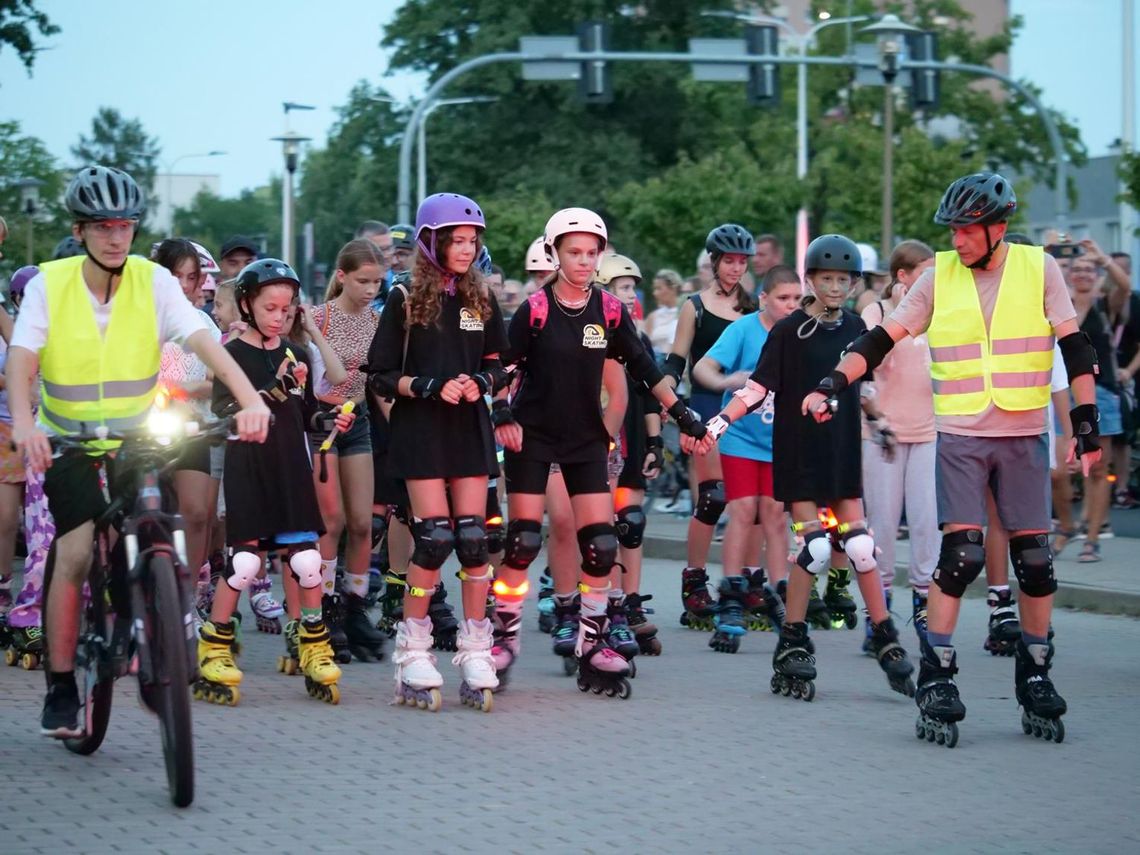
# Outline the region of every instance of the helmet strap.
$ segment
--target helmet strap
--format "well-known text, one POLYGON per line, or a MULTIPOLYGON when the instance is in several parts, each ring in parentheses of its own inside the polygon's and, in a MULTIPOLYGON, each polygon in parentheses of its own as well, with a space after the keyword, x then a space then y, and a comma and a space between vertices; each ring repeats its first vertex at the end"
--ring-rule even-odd
POLYGON ((584 286, 577 285, 568 279, 563 272, 563 271, 560 265, 556 270, 557 276, 560 279, 573 289, 578 290, 584 293, 588 291, 591 287, 591 282, 587 281, 584 286))
POLYGON ((990 233, 988 223, 983 228, 988 250, 983 256, 973 263, 966 266, 970 269, 985 269, 988 265, 1001 243, 1000 237, 997 241, 991 241, 990 233))

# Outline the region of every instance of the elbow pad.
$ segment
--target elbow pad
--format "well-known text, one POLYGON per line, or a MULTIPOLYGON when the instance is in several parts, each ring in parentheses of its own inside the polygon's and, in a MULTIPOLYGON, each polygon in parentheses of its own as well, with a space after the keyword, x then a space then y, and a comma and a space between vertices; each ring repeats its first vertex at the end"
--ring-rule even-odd
POLYGON ((1058 345, 1061 352, 1070 384, 1078 376, 1099 374, 1099 368, 1096 352, 1087 334, 1083 332, 1074 332, 1058 340, 1058 345))
POLYGON ((867 364, 867 371, 870 372, 877 368, 893 347, 895 343, 888 332, 881 326, 876 327, 862 334, 845 349, 845 353, 856 353, 863 357, 867 364))
POLYGON ((746 406, 749 413, 759 408, 767 396, 767 390, 762 386, 750 378, 746 383, 744 387, 733 392, 733 397, 742 401, 746 406))
POLYGON ((684 371, 686 363, 685 357, 671 352, 666 358, 664 364, 663 372, 665 376, 672 377, 676 383, 679 383, 684 371))

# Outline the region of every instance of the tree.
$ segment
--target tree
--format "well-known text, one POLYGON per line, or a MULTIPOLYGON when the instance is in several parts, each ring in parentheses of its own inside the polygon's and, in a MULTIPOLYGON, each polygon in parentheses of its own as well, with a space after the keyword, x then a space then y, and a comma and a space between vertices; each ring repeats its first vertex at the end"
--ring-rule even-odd
MULTIPOLYGON (((1123 151, 1117 171, 1124 185, 1123 190, 1119 197, 1119 201, 1123 201, 1134 208, 1140 209, 1140 155, 1133 151, 1123 151)), ((1140 228, 1134 229, 1134 234, 1140 235, 1140 228)))
POLYGON ((38 49, 35 43, 35 33, 42 37, 46 37, 59 33, 61 29, 51 22, 46 14, 36 9, 33 0, 0 0, 0 51, 6 44, 15 49, 30 76, 38 49))
POLYGON ((160 149, 156 139, 147 135, 139 119, 125 119, 116 109, 101 106, 93 118, 91 136, 82 135, 71 151, 79 166, 94 164, 118 168, 130 174, 150 199, 153 193, 160 149))
POLYGON ((244 190, 237 199, 223 199, 206 190, 199 191, 189 207, 176 209, 174 216, 174 234, 196 240, 216 254, 225 240, 237 234, 264 239, 270 254, 280 255, 280 218, 282 191, 280 179, 275 179, 270 185, 252 190, 244 190))
POLYGON ((50 259, 52 247, 70 232, 70 221, 61 203, 64 188, 69 176, 61 171, 42 140, 21 134, 19 123, 13 121, 2 121, 0 125, 0 175, 7 178, 0 186, 0 212, 5 218, 10 228, 5 263, 11 269, 23 265, 26 255, 28 219, 19 209, 20 191, 15 182, 25 178, 33 178, 44 182, 39 189, 40 201, 34 224, 34 257, 37 262, 50 259))

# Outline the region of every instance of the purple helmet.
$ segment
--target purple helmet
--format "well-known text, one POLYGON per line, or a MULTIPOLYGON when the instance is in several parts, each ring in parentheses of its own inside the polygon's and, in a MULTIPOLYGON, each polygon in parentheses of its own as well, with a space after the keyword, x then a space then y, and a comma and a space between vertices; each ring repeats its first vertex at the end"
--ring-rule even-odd
POLYGON ((33 265, 29 265, 18 268, 12 275, 9 282, 9 291, 12 297, 22 297, 27 283, 39 273, 39 268, 33 265))
POLYGON ((467 225, 472 226, 480 233, 486 228, 483 212, 472 199, 461 195, 449 193, 438 193, 427 197, 421 203, 417 212, 415 228, 416 240, 420 249, 434 266, 442 270, 442 265, 436 257, 436 242, 435 233, 440 229, 467 225), (430 242, 425 243, 424 236, 425 230, 431 233, 430 242))

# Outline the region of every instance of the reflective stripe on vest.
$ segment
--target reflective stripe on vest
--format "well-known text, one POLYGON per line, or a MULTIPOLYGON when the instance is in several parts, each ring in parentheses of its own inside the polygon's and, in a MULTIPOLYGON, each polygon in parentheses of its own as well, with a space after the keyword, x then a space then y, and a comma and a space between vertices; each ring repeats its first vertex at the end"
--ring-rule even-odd
POLYGON ((1050 398, 1054 335, 1044 311, 1044 257, 1042 248, 1010 244, 988 333, 971 270, 963 265, 955 251, 936 253, 933 315, 927 332, 931 355, 935 414, 940 415, 973 415, 983 412, 991 403, 1006 411, 1025 411, 1046 407, 1050 398))
MULTIPOLYGON (((40 355, 42 404, 40 415, 47 426, 60 433, 90 432, 101 426, 120 431, 142 425, 155 397, 160 361, 158 322, 153 285, 155 264, 134 255, 127 260, 120 283, 113 298, 110 317, 104 336, 100 334, 82 270, 83 256, 43 264, 49 335, 40 355)), ((103 450, 116 446, 115 442, 92 444, 103 450)))

